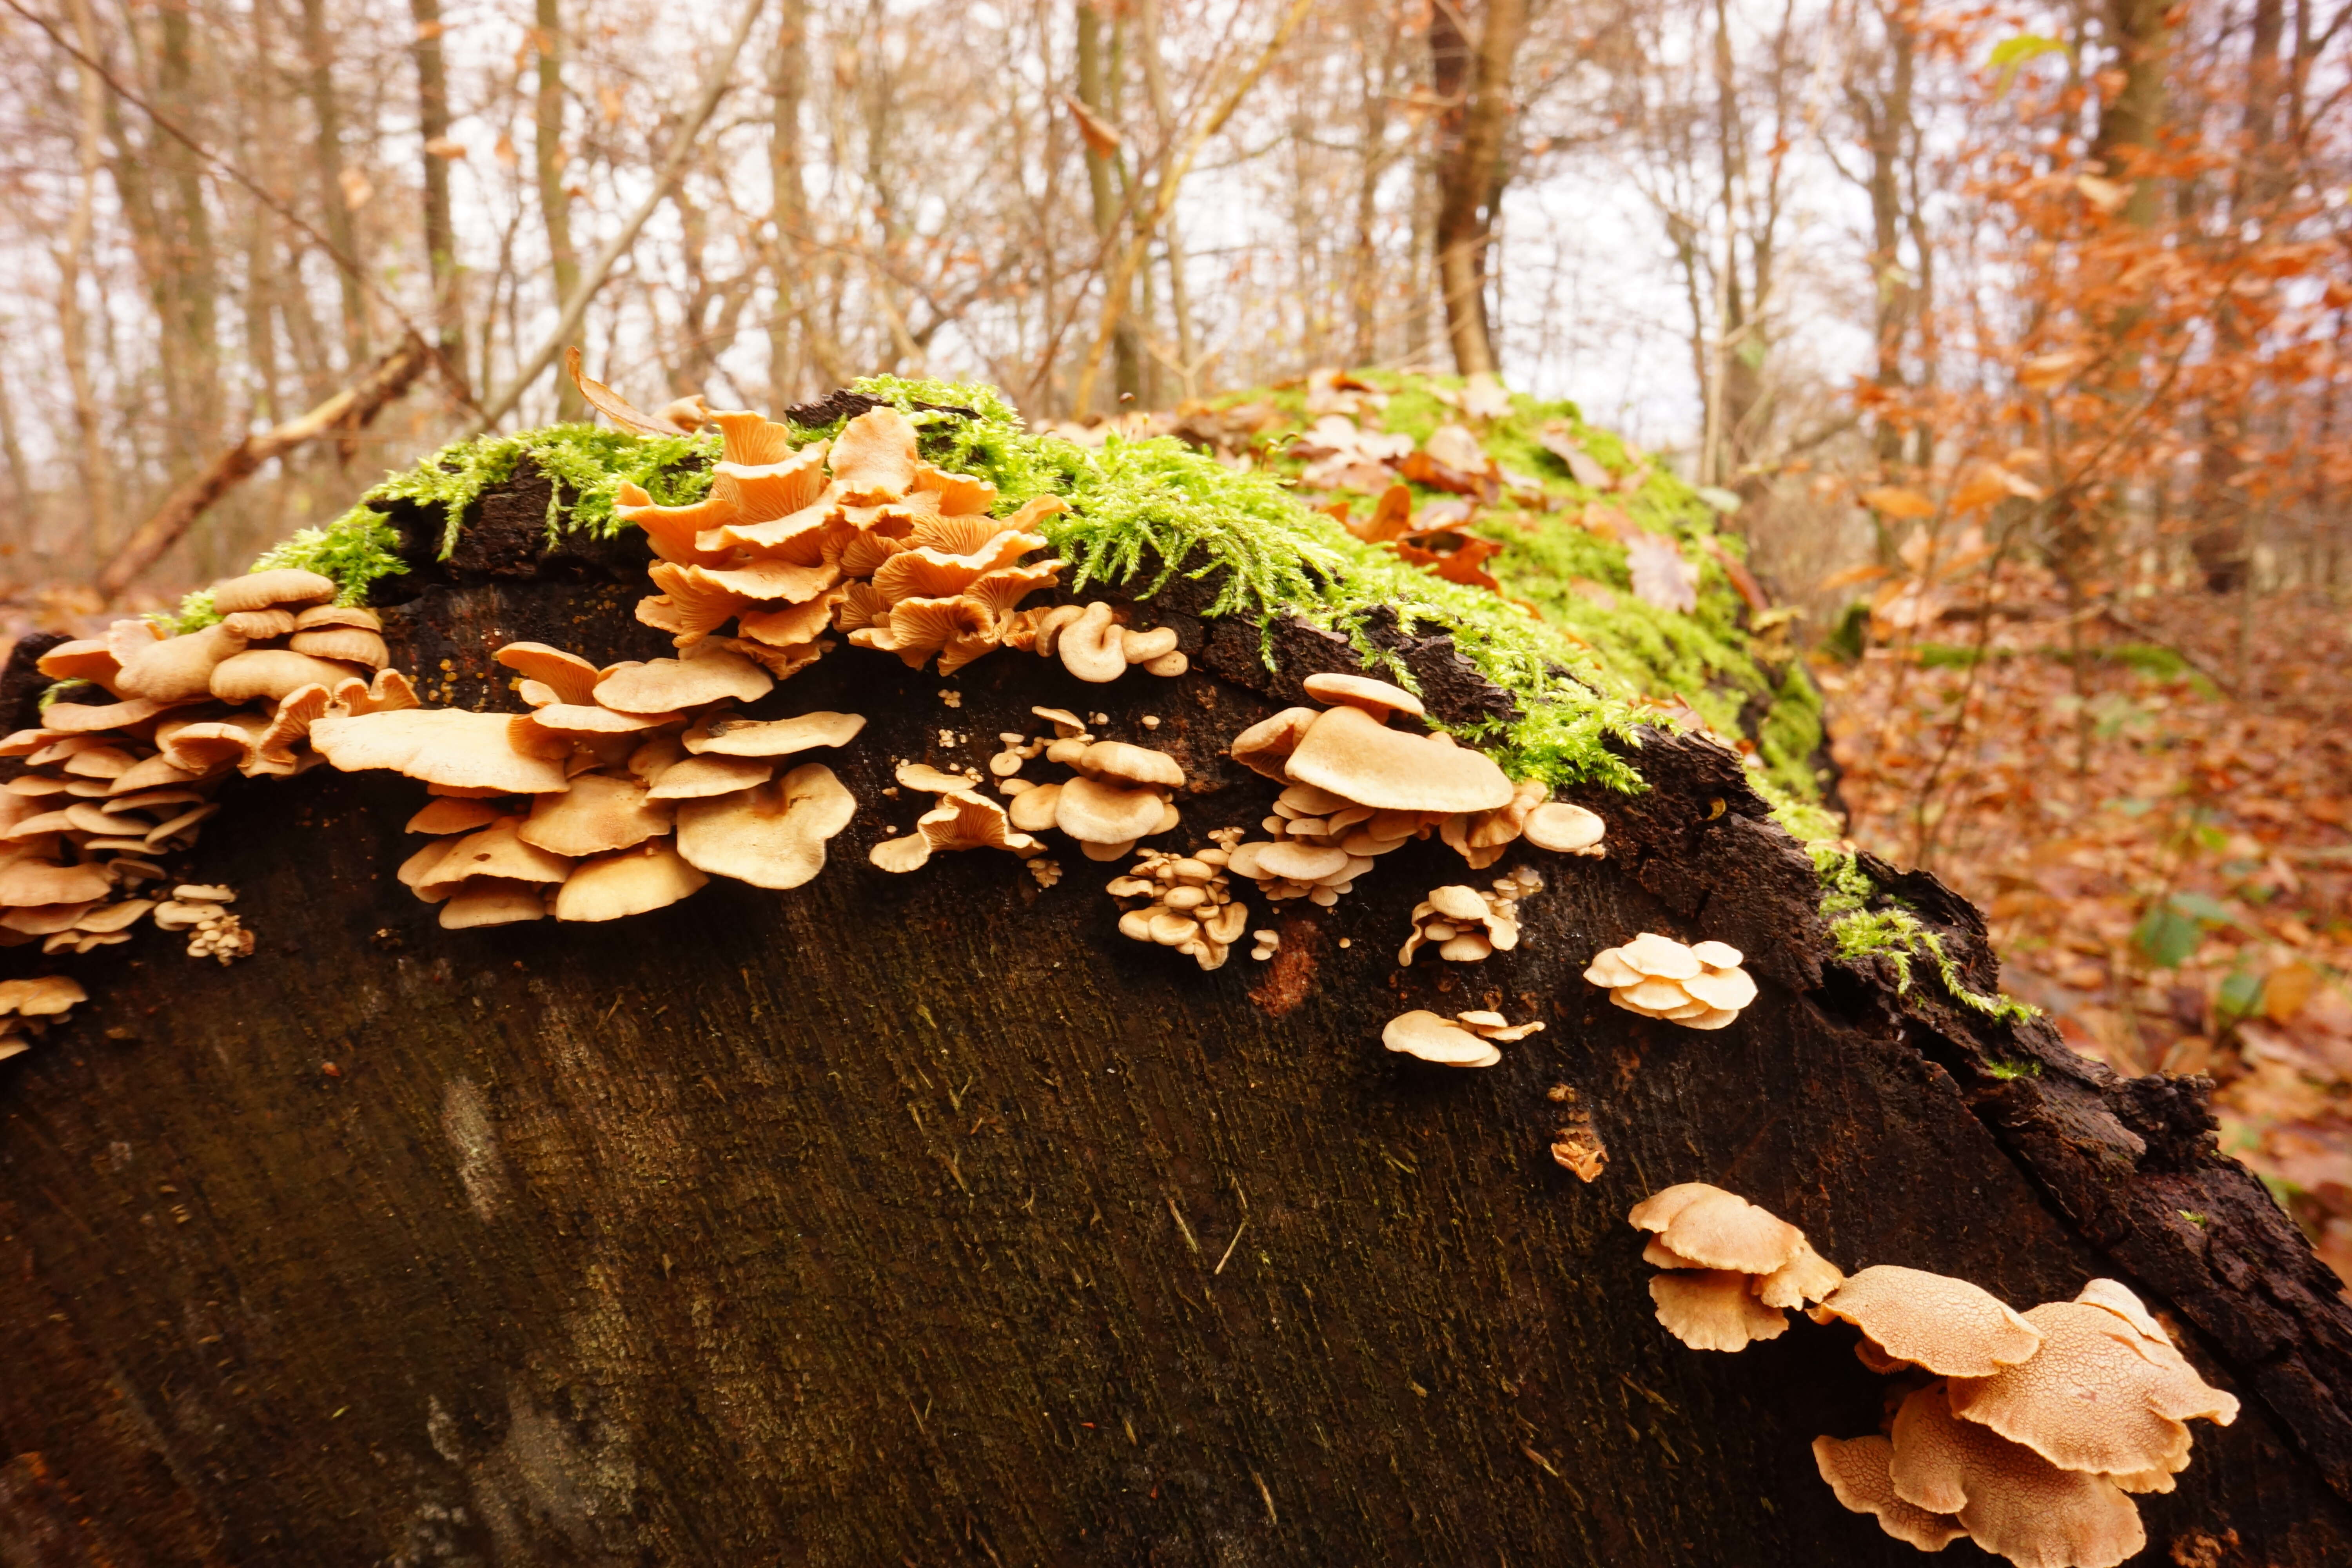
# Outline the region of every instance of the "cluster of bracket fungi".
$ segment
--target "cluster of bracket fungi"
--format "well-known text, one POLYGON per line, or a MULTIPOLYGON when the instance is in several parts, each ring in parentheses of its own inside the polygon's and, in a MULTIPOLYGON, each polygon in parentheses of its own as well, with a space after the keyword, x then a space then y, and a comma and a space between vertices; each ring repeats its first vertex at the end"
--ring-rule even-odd
POLYGON ((1929 1552, 1964 1537, 2024 1568, 2111 1568, 2143 1549, 2147 1537, 2131 1494, 2170 1492, 2191 1458, 2190 1419, 2233 1422, 2239 1401, 2204 1383, 2155 1317, 2126 1286, 2094 1279, 2071 1301, 2046 1302, 2019 1313, 1975 1283, 1923 1270, 1879 1264, 1848 1277, 1815 1253, 1801 1230, 1733 1194, 1703 1183, 1672 1185, 1633 1206, 1629 1220, 1648 1237, 1643 1258, 1661 1270, 1650 1282, 1660 1322, 1692 1348, 1733 1351, 1787 1331, 1789 1308, 1803 1308, 1816 1323, 1842 1321, 1861 1331, 1855 1353, 1872 1371, 1893 1378, 1885 1430, 1848 1439, 1822 1436, 1811 1446, 1820 1472, 1846 1509, 1874 1516, 1887 1534, 1929 1552))
MULTIPOLYGON (((431 797, 406 826, 429 839, 398 874, 449 930, 540 920, 608 921, 676 903, 719 876, 777 889, 807 883, 858 805, 831 769, 798 753, 847 744, 866 721, 836 711, 752 720, 740 710, 834 647, 830 633, 947 676, 999 647, 1055 658, 1078 679, 1108 683, 1137 666, 1162 677, 1188 668, 1173 628, 1137 629, 1108 602, 1021 607, 1062 570, 1033 527, 1065 505, 1045 495, 998 519, 993 485, 923 461, 911 421, 886 405, 850 417, 837 437, 794 447, 789 427, 753 413, 690 412, 720 431, 722 450, 705 500, 671 508, 624 485, 615 514, 643 530, 657 560, 636 618, 671 634, 677 657, 599 666, 563 649, 525 641, 497 651, 528 711, 499 714, 425 706, 388 658, 374 613, 335 604, 332 581, 298 569, 258 572, 215 586, 218 622, 171 637, 143 620, 52 651, 43 671, 105 688, 112 703, 51 702, 43 725, 0 744, 26 765, 8 783, 0 932, 76 949, 122 940, 142 914, 194 931, 191 951, 228 958, 252 948, 223 888, 187 884, 173 900, 130 896, 166 873, 146 855, 187 846, 226 773, 291 775, 314 765, 398 772, 425 783, 431 797)), ((1412 692, 1368 676, 1316 674, 1303 684, 1318 707, 1287 708, 1235 737, 1230 755, 1282 787, 1256 837, 1225 827, 1189 852, 1150 847, 1109 886, 1124 933, 1219 968, 1248 926, 1242 889, 1330 907, 1391 850, 1433 835, 1482 871, 1517 843, 1578 857, 1602 854, 1603 822, 1439 731, 1396 724, 1425 714, 1412 692)), ((1076 713, 1039 707, 1051 738, 1008 732, 988 769, 1004 803, 990 798, 980 773, 899 762, 896 789, 930 797, 908 831, 871 848, 875 867, 909 874, 942 853, 990 847, 1013 853, 1048 887, 1059 876, 1044 835, 1060 833, 1093 861, 1120 860, 1180 826, 1183 767, 1167 752, 1097 736, 1076 713), (1067 776, 1021 776, 1038 759, 1067 776)), ((1517 903, 1543 883, 1525 869, 1495 879, 1492 894, 1448 884, 1421 903, 1401 963, 1426 941, 1449 961, 1472 963, 1516 944, 1517 903)), ((1538 1026, 1475 1010, 1451 1019, 1409 1013, 1385 1033, 1391 1048, 1446 1065, 1480 1066, 1538 1026)), ((628 429, 672 434, 677 417, 644 416, 598 383, 580 380, 591 402, 628 429)), ((1270 959, 1280 938, 1259 931, 1251 956, 1270 959)))

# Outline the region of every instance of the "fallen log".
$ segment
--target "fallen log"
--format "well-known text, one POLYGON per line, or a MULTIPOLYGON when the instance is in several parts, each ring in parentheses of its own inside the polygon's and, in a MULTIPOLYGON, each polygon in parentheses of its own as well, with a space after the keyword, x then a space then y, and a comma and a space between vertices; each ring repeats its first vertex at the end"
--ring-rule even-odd
MULTIPOLYGON (((0 1079, 0 1325, 13 1353, 0 1393, 0 1538, 37 1563, 971 1562, 1908 1563, 1915 1554, 1830 1496, 1807 1444, 1876 1430, 1886 1392, 1841 1330, 1797 1329, 1735 1356, 1688 1351, 1655 1321, 1630 1205, 1684 1180, 1727 1186, 1793 1222, 1844 1269, 1889 1262, 1966 1277, 2021 1307, 2119 1278, 2168 1319, 2200 1374, 2244 1402, 2234 1426, 2203 1428, 2175 1491, 2137 1498, 2155 1563, 2329 1563, 2352 1554, 2352 1310, 2260 1184, 2213 1148, 2200 1079, 2123 1079, 2067 1052, 2048 1026, 1968 1007, 1928 964, 1837 953, 1822 923, 1821 879, 1723 746, 1650 730, 1624 752, 1647 788, 1567 792, 1609 824, 1604 858, 1538 857, 1516 947, 1475 964, 1395 962, 1415 901, 1464 872, 1435 839, 1399 848, 1334 908, 1274 907, 1275 955, 1213 970, 1118 933, 1102 866, 1066 852, 1050 889, 1002 853, 946 854, 901 877, 867 859, 916 816, 897 764, 966 765, 1052 706, 1180 762, 1184 838, 1261 817, 1276 787, 1227 757, 1232 739, 1361 653, 1300 621, 1207 616, 1211 585, 1179 579, 1139 611, 1176 632, 1187 674, 1088 685, 1054 663, 1000 651, 947 681, 867 648, 840 647, 747 711, 855 711, 868 727, 829 763, 861 806, 814 881, 785 893, 727 883, 631 921, 448 931, 395 880, 417 785, 325 769, 231 787, 192 869, 236 888, 259 952, 231 968, 134 945, 73 961, 94 1000, 0 1079), (1702 1034, 1620 1010, 1580 974, 1596 952, 1648 930, 1737 946, 1762 992, 1728 1028, 1702 1034), (1490 1069, 1463 1073, 1381 1049, 1384 1024, 1411 1008, 1543 1021, 1490 1069), (1570 1122, 1606 1156, 1590 1183, 1547 1152, 1570 1122)), ((377 594, 394 662, 455 707, 517 708, 499 646, 535 639, 608 662, 670 651, 629 609, 644 589, 642 543, 549 544, 546 480, 526 473, 484 493, 447 561, 432 560, 438 516, 394 509, 414 570, 377 594)), ((1859 866, 1937 939, 1960 991, 1998 990, 1981 920, 1930 878, 1859 866)), ((1369 628, 1413 674, 1434 720, 1456 725, 1513 707, 1443 636, 1369 628)))

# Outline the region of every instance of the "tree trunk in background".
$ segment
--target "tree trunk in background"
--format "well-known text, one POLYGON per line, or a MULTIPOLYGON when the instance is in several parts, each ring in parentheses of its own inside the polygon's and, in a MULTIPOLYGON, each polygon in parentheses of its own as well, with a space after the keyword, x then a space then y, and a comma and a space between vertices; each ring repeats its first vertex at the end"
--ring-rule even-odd
POLYGON ((793 344, 796 330, 805 349, 811 334, 805 306, 799 241, 807 222, 800 121, 807 81, 807 19, 805 0, 780 0, 780 24, 770 67, 771 121, 768 146, 772 207, 770 271, 775 296, 769 324, 769 407, 782 409, 798 400, 801 383, 800 364, 793 344))
MULTIPOLYGON (((333 53, 323 0, 301 0, 303 38, 315 131, 315 157, 320 184, 320 206, 327 237, 344 257, 363 267, 350 195, 346 186, 341 110, 332 70, 333 53)), ((368 304, 362 283, 348 268, 336 267, 341 295, 346 364, 355 369, 371 356, 368 304)))
MULTIPOLYGON (((534 154, 541 209, 548 247, 554 298, 559 301, 570 301, 579 282, 579 267, 570 226, 571 196, 565 181, 566 159, 562 142, 566 95, 562 79, 563 36, 559 0, 536 0, 534 39, 537 57, 534 154)), ((586 405, 568 378, 558 376, 556 418, 566 423, 586 418, 586 405)))
MULTIPOLYGON (((2202 1079, 2116 1079, 2036 1023, 2013 1029, 1942 1004, 1934 981, 1829 955, 1811 864, 1766 817, 1735 754, 1650 731, 1639 796, 1580 795, 1610 821, 1605 859, 1511 855, 1545 874, 1517 948, 1475 967, 1393 962, 1412 904, 1462 865, 1434 843, 1401 848, 1331 911, 1283 910, 1279 958, 1215 971, 1117 935, 1103 867, 1069 854, 1052 890, 996 853, 947 854, 904 878, 866 862, 905 805, 884 798, 895 758, 976 763, 1039 704, 1106 712, 1097 731, 1167 749, 1188 771, 1182 841, 1264 813, 1273 787, 1223 758, 1229 738, 1355 658, 1339 640, 1277 620, 1269 670, 1254 622, 1196 619, 1203 584, 1138 616, 1178 628, 1191 674, 1082 686, 1054 663, 1000 652, 957 678, 963 743, 940 744, 940 682, 868 649, 840 648, 751 711, 856 710, 868 730, 826 761, 865 805, 812 884, 784 894, 719 881, 677 908, 616 923, 448 932, 394 880, 423 787, 379 773, 233 783, 184 873, 234 883, 261 948, 235 968, 192 963, 160 932, 64 965, 93 992, 75 1020, 0 1070, 1 1538, 37 1564, 530 1564, 1471 1563, 1913 1568, 1918 1556, 1830 1498, 1807 1444, 1876 1427, 1885 1385, 1856 1362, 1852 1331, 1805 1324, 1737 1356, 1685 1350, 1657 1328, 1627 1207, 1673 1181, 1715 1181, 1785 1215, 1838 1264, 1904 1263, 1966 1276, 2022 1305, 2117 1276, 2179 1322, 2199 1370, 2247 1401, 2234 1426, 2203 1426, 2176 1493, 2139 1498, 2153 1563, 2334 1564, 2352 1554, 2352 1310, 2263 1188, 2211 1149, 2202 1079), (1644 929, 1731 941, 1764 989, 1731 1028, 1703 1035, 1617 1011, 1579 976, 1595 949, 1644 929), (1479 1006, 1549 1025, 1481 1073, 1430 1068, 1381 1049, 1381 1023, 1404 1008, 1479 1006), (1608 1172, 1586 1186, 1545 1155, 1573 1100, 1609 1147, 1608 1172)), ((385 611, 394 659, 475 707, 512 702, 491 647, 536 637, 604 661, 668 651, 629 611, 645 588, 639 540, 546 552, 547 483, 528 472, 488 493, 446 566, 430 561, 438 513, 398 513, 417 571, 385 611)), ((1507 704, 1436 638, 1381 633, 1450 723, 1507 704)), ((1925 875, 1894 881, 1979 988, 1997 980, 1977 913, 1925 875)))
POLYGON ((441 149, 449 135, 450 116, 443 47, 440 0, 409 0, 415 37, 412 48, 417 78, 424 198, 423 236, 434 284, 436 342, 443 374, 462 388, 466 369, 464 315, 450 201, 449 158, 441 149))
MULTIPOLYGON (((1076 0, 1076 88, 1078 100, 1105 121, 1114 121, 1101 16, 1094 0, 1076 0)), ((1126 235, 1113 159, 1088 146, 1084 149, 1093 220, 1105 259, 1101 271, 1106 288, 1109 285, 1126 235)), ((1124 301, 1112 341, 1114 413, 1140 395, 1142 389, 1141 357, 1131 298, 1124 301)), ((1077 407, 1071 414, 1082 418, 1092 411, 1077 407)))
MULTIPOLYGON (((1160 235, 1169 281, 1170 304, 1175 337, 1175 351, 1187 398, 1195 392, 1194 342, 1184 247, 1180 228, 1172 213, 1161 226, 1160 235)), ((1160 0, 1139 0, 1139 12, 1140 40, 1139 50, 1148 99, 1152 108, 1156 133, 1160 144, 1171 144, 1179 131, 1170 98, 1161 55, 1162 30, 1160 0)))
MULTIPOLYGON (((2241 399, 2215 399, 2204 408, 2205 437, 2200 451, 2191 551, 2209 593, 2233 594, 2244 588, 2250 563, 2250 497, 2241 482, 2245 468, 2238 447, 2245 434, 2246 410, 2241 399)), ((2274 145, 2283 82, 2279 52, 2284 32, 2285 0, 2254 0, 2249 28, 2249 59, 2241 119, 2242 141, 2231 190, 2230 214, 2237 231, 2252 224, 2267 232, 2277 191, 2274 145)), ((2231 363, 2247 351, 2247 327, 2227 297, 2215 308, 2216 362, 2231 363)))
POLYGON ((1509 166, 1505 142, 1513 117, 1511 70, 1527 23, 1527 0, 1486 0, 1475 51, 1463 29, 1457 5, 1434 5, 1428 32, 1435 91, 1447 107, 1439 113, 1438 204, 1434 231, 1438 279, 1455 367, 1462 374, 1494 374, 1499 369, 1486 299, 1488 247, 1509 166))
MULTIPOLYGON (((108 548, 113 543, 117 496, 105 423, 90 358, 89 334, 80 299, 81 273, 91 242, 100 172, 102 166, 106 89, 95 69, 76 67, 76 136, 78 172, 75 199, 65 231, 52 252, 58 270, 58 318, 79 450, 79 500, 91 537, 108 548)), ((68 0, 78 44, 92 58, 101 58, 89 0, 68 0)))
MULTIPOLYGON (((217 331, 219 267, 201 170, 194 152, 175 139, 151 132, 149 144, 163 173, 167 194, 156 204, 162 226, 163 271, 159 295, 163 336, 177 342, 178 384, 172 388, 170 471, 177 479, 217 444, 223 411, 217 331)), ((168 0, 158 8, 159 36, 157 94, 158 105, 183 127, 200 133, 205 120, 196 93, 188 0, 168 0)))

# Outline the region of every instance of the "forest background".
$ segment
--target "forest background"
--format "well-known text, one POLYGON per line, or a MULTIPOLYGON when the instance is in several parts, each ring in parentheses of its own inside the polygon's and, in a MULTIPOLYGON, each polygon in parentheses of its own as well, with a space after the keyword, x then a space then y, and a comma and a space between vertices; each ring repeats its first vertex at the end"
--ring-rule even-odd
POLYGON ((2119 1071, 2207 1072, 2221 1082, 2224 1147, 2252 1163, 2343 1274, 2352 1271, 2352 711, 2342 485, 2352 416, 2352 4, 2306 0, 1919 5, 1868 0, 767 0, 689 9, 619 0, 0 0, 0 633, 79 628, 169 603, 456 436, 583 416, 553 354, 564 342, 644 405, 698 391, 713 405, 778 409, 874 373, 992 380, 1036 423, 1203 432, 1250 459, 1211 405, 1345 366, 1499 376, 1512 390, 1569 399, 1709 489, 1760 584, 1753 631, 1803 650, 1829 701, 1824 782, 1854 841, 1941 874, 1989 910, 2010 989, 2119 1071))

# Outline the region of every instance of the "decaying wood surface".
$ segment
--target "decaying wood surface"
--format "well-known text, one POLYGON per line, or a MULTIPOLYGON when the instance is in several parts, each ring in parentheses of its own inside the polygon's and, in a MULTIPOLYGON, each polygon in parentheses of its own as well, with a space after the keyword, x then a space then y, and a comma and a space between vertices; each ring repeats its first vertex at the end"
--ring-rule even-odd
MULTIPOLYGON (((894 759, 978 763, 1039 703, 1110 715, 1099 732, 1170 750, 1194 779, 1180 838, 1262 816, 1272 787, 1222 758, 1226 741, 1342 651, 1286 627, 1269 677, 1252 629, 1174 615, 1195 671, 1087 688, 1048 661, 999 652, 950 683, 844 647, 757 710, 848 709, 872 722, 832 763, 862 804, 817 881, 787 894, 719 882, 676 909, 623 922, 446 933, 393 879, 421 785, 326 772, 233 787, 189 869, 238 886, 259 954, 228 970, 184 960, 159 934, 73 964, 96 998, 64 1031, 0 1071, 0 1563, 37 1564, 1465 1563, 1910 1564, 1916 1554, 1833 1504, 1806 1445, 1876 1426, 1882 1385, 1853 1359, 1851 1331, 1807 1325, 1736 1356, 1686 1351, 1654 1324, 1627 1206, 1671 1181, 1715 1181, 1784 1214, 1844 1268, 1895 1262, 1965 1275, 2023 1306, 2117 1275, 2183 1329, 2199 1369, 2247 1401, 2234 1427, 2203 1426, 2177 1494, 2139 1499, 2154 1563, 2322 1564, 2352 1558, 2345 1403, 2352 1313, 2261 1188, 2210 1151, 2196 1083, 2116 1082, 2036 1027, 2011 1032, 1823 957, 1811 869, 1716 749, 1657 737, 1640 754, 1650 794, 1606 799, 1607 859, 1513 854, 1544 871, 1519 949, 1475 966, 1394 964, 1412 903, 1463 868, 1433 842, 1391 855, 1330 913, 1285 913, 1280 957, 1213 972, 1118 937, 1103 868, 1058 847, 1065 879, 1042 890, 1009 855, 962 853, 895 878, 865 858, 919 805, 886 795, 894 759), (1764 994, 1732 1028, 1703 1035, 1617 1011, 1578 975, 1594 950, 1648 928, 1743 947, 1764 994), (1380 1048, 1386 1017, 1485 1005, 1549 1026, 1482 1073, 1428 1068, 1380 1048), (1548 1157, 1565 1085, 1592 1115, 1611 1163, 1587 1186, 1548 1157)), ((522 636, 608 658, 655 653, 625 547, 547 561, 532 541, 546 493, 527 479, 489 500, 438 584, 388 613, 396 657, 438 700, 512 706, 489 650, 522 636)), ((1923 879, 1906 888, 1984 985, 1996 978, 1968 907, 1923 879)), ((1434 641, 1410 652, 1442 712, 1495 700, 1434 641)))

